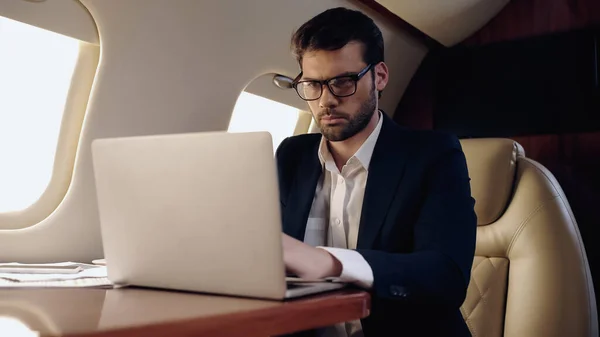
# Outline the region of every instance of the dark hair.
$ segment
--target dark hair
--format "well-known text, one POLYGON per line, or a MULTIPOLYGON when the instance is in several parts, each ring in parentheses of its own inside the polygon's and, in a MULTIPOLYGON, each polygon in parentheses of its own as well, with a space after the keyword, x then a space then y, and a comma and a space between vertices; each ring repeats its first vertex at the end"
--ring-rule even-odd
POLYGON ((302 59, 305 52, 316 50, 324 50, 331 51, 340 49, 350 42, 355 41, 362 43, 363 47, 363 59, 366 64, 375 64, 384 61, 384 44, 382 34, 372 19, 359 11, 339 7, 337 8, 329 9, 317 15, 305 23, 293 34, 291 43, 293 52, 301 68, 302 65, 302 59))

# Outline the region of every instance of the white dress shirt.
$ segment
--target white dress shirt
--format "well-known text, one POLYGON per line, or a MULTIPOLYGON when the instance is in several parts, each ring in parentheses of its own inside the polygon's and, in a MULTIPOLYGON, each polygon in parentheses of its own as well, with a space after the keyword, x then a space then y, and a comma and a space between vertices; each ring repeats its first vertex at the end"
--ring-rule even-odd
MULTIPOLYGON (((367 289, 371 288, 373 281, 373 271, 362 255, 355 251, 357 241, 363 201, 368 174, 368 170, 373 151, 382 127, 382 115, 380 111, 378 124, 358 150, 346 163, 340 172, 328 148, 326 139, 322 137, 318 153, 319 159, 323 167, 322 174, 317 185, 305 232, 304 242, 313 246, 325 249, 339 260, 342 266, 342 271, 340 278, 345 281, 367 289)), ((322 335, 329 336, 343 336, 354 337, 363 336, 359 321, 339 324, 330 328, 322 335)))

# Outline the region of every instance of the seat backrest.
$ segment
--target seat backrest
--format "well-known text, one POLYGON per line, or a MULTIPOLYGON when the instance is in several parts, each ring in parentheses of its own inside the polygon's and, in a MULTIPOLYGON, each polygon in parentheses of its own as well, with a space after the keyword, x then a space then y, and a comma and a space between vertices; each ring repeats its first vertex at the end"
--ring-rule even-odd
POLYGON ((520 144, 508 139, 463 139, 461 143, 466 157, 478 221, 476 252, 469 287, 461 311, 474 337, 598 337, 598 322, 593 284, 585 250, 576 221, 562 189, 553 175, 544 166, 526 157, 520 144))

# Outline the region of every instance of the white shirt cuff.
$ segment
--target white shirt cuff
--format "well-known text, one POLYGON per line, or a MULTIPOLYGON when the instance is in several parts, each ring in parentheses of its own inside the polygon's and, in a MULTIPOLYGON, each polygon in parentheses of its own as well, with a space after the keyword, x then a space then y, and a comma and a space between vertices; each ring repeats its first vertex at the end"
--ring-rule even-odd
POLYGON ((371 289, 373 282, 373 271, 368 263, 361 254, 356 251, 347 249, 319 246, 318 248, 326 250, 332 255, 339 260, 342 266, 342 272, 339 278, 342 282, 352 283, 358 286, 367 289, 371 289))

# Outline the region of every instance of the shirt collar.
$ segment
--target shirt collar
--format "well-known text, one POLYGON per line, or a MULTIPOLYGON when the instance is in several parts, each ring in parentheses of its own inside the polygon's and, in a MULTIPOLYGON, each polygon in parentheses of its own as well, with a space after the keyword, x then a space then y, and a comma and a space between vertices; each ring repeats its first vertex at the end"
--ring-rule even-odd
MULTIPOLYGON (((354 160, 358 160, 365 170, 369 170, 368 169, 373 152, 382 127, 383 117, 381 111, 378 111, 379 116, 379 120, 375 128, 357 151, 347 162, 351 162, 355 158, 354 160)), ((321 137, 321 141, 319 147, 318 156, 321 163, 327 169, 331 171, 337 171, 337 168, 327 145, 327 141, 325 137, 321 137)))

